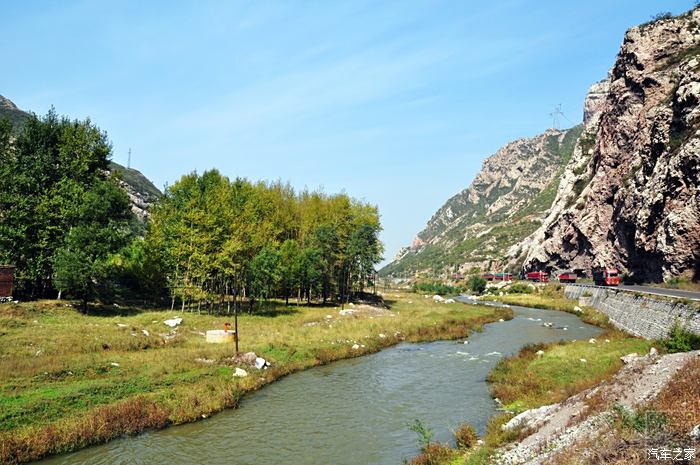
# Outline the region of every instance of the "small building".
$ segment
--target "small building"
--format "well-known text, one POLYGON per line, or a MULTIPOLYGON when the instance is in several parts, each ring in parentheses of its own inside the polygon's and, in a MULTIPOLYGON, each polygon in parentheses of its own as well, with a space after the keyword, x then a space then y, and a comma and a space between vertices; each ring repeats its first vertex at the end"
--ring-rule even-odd
POLYGON ((0 265, 0 300, 6 300, 11 298, 13 292, 14 276, 15 266, 9 265, 0 265))

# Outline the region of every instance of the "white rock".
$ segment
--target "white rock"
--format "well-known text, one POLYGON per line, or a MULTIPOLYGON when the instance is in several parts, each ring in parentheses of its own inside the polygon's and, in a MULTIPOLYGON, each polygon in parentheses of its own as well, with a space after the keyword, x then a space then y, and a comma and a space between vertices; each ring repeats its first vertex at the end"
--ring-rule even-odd
POLYGON ((163 322, 168 326, 174 328, 178 326, 178 325, 182 323, 183 319, 179 317, 174 317, 174 318, 166 320, 163 322))
POLYGON ((255 366, 257 369, 261 369, 264 368, 267 364, 267 362, 264 358, 260 357, 256 357, 255 362, 255 366))
POLYGON ((484 445, 484 441, 480 439, 477 440, 477 445, 484 445))
POLYGON ((591 344, 595 344, 597 342, 595 338, 590 338, 588 342, 591 344))
POLYGON ((386 338, 386 335, 382 333, 381 333, 377 336, 380 336, 378 337, 382 339, 386 338))
POLYGON ((111 362, 110 365, 115 367, 119 367, 120 365, 119 363, 115 362, 111 362))
POLYGON ((699 424, 695 426, 689 434, 689 437, 693 440, 698 441, 696 440, 700 440, 700 424, 699 424))
POLYGON ((117 326, 120 328, 126 328, 128 325, 120 323, 117 323, 117 326))
POLYGON ((333 317, 333 316, 329 314, 324 317, 327 319, 332 319, 333 317))
POLYGON ((658 356, 658 350, 654 347, 650 348, 649 357, 654 358, 658 356))
POLYGON ((339 310, 339 315, 343 316, 350 315, 354 314, 356 310, 350 309, 339 310))
POLYGON ((504 319, 499 319, 499 322, 504 322, 504 319))
POLYGON ((542 357, 543 356, 545 352, 542 350, 538 350, 536 353, 536 354, 538 357, 542 357))
POLYGON ((639 357, 638 353, 630 353, 630 354, 620 357, 620 359, 623 363, 624 364, 628 364, 634 360, 639 357))
POLYGON ((361 347, 357 344, 354 344, 352 347, 353 350, 357 350, 361 347))
POLYGON ((579 359, 581 363, 587 363, 587 359, 583 358, 579 359))
POLYGON ((455 303, 455 300, 451 298, 444 300, 444 303, 447 304, 455 303))
POLYGON ((246 370, 237 367, 234 372, 233 377, 244 377, 248 376, 248 374, 246 370))
POLYGON ((469 344, 469 341, 466 340, 462 343, 465 345, 469 344))
POLYGON ((537 424, 542 422, 551 411, 556 408, 556 404, 552 405, 547 405, 537 408, 527 410, 515 416, 505 424, 501 426, 502 431, 507 431, 521 426, 526 427, 533 427, 537 424))
POLYGON ((605 339, 606 344, 607 343, 610 343, 610 340, 609 339, 605 339))
POLYGON ((575 306, 574 309, 575 312, 578 313, 582 313, 583 311, 579 306, 575 306))
POLYGON ((144 329, 141 330, 143 334, 147 337, 151 335, 150 334, 148 330, 144 329))
POLYGON ((432 297, 434 301, 441 302, 445 300, 444 298, 439 295, 435 295, 432 297))

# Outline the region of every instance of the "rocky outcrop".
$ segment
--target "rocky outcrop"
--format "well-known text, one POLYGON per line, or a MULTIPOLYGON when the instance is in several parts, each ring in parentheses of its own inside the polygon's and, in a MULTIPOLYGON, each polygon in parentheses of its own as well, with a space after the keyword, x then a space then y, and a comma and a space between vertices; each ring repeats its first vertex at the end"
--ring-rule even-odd
POLYGON ((584 107, 583 120, 584 124, 588 123, 591 119, 601 111, 606 100, 609 90, 609 83, 607 79, 596 83, 591 86, 584 101, 584 107))
POLYGON ((110 162, 110 174, 115 177, 120 185, 126 192, 130 200, 132 212, 141 220, 145 222, 150 216, 150 210, 153 204, 159 199, 162 194, 149 179, 137 170, 124 167, 114 162, 110 162))
POLYGON ((696 9, 684 15, 633 28, 628 32, 608 79, 609 92, 599 105, 599 115, 590 119, 565 172, 551 211, 541 228, 529 240, 531 246, 525 264, 525 268, 589 268, 595 265, 616 266, 640 279, 656 281, 680 275, 698 278, 700 270, 700 112, 698 105, 700 98, 700 10, 696 9))

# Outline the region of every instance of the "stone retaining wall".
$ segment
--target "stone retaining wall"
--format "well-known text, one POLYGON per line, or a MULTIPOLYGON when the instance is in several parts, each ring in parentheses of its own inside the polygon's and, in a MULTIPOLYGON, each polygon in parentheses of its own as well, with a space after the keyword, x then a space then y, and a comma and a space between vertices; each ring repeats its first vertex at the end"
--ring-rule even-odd
POLYGON ((574 299, 581 299, 581 305, 589 305, 606 314, 615 326, 631 334, 649 339, 658 339, 666 337, 674 322, 678 321, 696 334, 700 334, 700 310, 694 308, 672 298, 665 299, 618 289, 570 284, 565 287, 565 296, 574 299))

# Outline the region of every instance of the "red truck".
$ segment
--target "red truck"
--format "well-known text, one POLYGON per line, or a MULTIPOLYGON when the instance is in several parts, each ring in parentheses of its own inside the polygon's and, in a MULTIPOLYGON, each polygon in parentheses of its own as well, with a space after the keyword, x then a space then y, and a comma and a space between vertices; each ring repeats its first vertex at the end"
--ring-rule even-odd
POLYGON ((620 284, 621 278, 620 280, 619 270, 614 268, 592 268, 592 274, 595 285, 604 286, 617 286, 620 284))
POLYGON ((485 273, 481 275, 482 278, 488 281, 492 281, 495 279, 495 275, 492 273, 485 273))
POLYGON ((560 274, 559 274, 558 278, 560 283, 574 283, 576 282, 578 277, 576 273, 570 272, 565 272, 560 274))
POLYGON ((511 273, 507 273, 499 272, 500 273, 495 273, 494 278, 495 280, 500 281, 512 281, 512 275, 511 273))
POLYGON ((526 274, 526 279, 531 281, 538 282, 548 282, 549 280, 549 273, 540 271, 536 271, 534 272, 530 272, 526 274))

